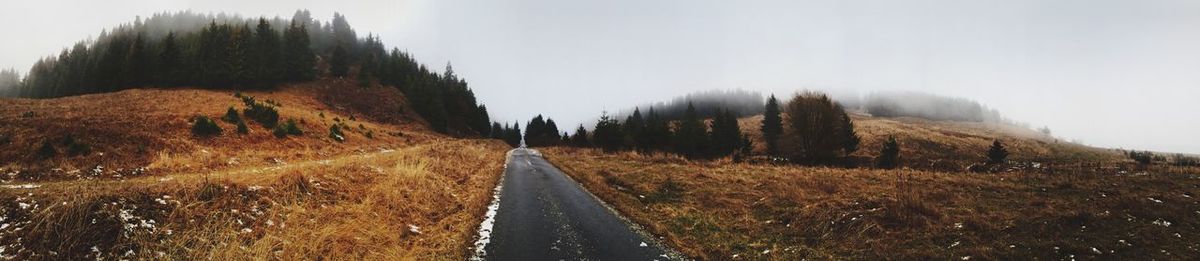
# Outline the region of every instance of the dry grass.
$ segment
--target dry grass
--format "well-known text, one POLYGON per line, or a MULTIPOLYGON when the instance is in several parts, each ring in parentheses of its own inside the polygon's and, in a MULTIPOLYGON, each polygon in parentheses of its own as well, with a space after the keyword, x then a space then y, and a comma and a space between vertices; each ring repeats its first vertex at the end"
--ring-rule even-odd
POLYGON ((12 142, 0 149, 0 220, 0 256, 21 259, 88 259, 99 258, 258 260, 332 259, 337 260, 382 259, 463 259, 502 170, 507 145, 495 140, 454 139, 430 132, 412 112, 389 115, 381 111, 404 106, 402 96, 390 89, 364 89, 329 79, 283 87, 272 92, 247 92, 261 102, 268 99, 281 103, 280 119, 296 119, 305 135, 278 139, 255 122, 249 135, 234 135, 234 125, 220 121, 225 134, 211 139, 190 136, 187 119, 196 113, 218 118, 229 106, 244 107, 231 91, 193 90, 137 90, 46 100, 0 100, 0 134, 12 134, 12 142), (83 156, 59 155, 46 161, 28 156, 40 143, 69 134, 92 145, 93 153, 83 156), (347 142, 334 142, 326 136, 335 118, 346 123, 347 142), (361 101, 337 96, 338 88, 355 88, 354 93, 381 96, 361 101), (355 103, 389 101, 380 109, 355 103))
POLYGON ((898 170, 894 171, 738 164, 726 161, 692 162, 672 156, 629 153, 604 154, 592 149, 551 148, 542 150, 548 159, 618 210, 686 254, 701 259, 751 259, 796 260, 804 258, 833 259, 964 259, 1061 259, 1084 258, 1125 259, 1200 259, 1200 221, 1196 218, 1200 213, 1200 180, 1191 175, 1090 173, 1086 176, 1012 172, 995 174, 975 174, 898 170))
MULTIPOLYGON (((994 139, 1002 140, 1010 152, 1009 160, 1024 163, 1038 163, 1049 171, 1058 165, 1062 168, 1073 167, 1080 163, 1110 168, 1130 168, 1133 162, 1117 151, 1084 146, 1059 140, 1032 130, 1002 124, 944 121, 933 121, 917 118, 877 118, 851 112, 857 132, 862 139, 859 150, 852 155, 859 165, 869 166, 889 135, 895 136, 901 147, 901 165, 914 169, 957 172, 965 170, 970 165, 986 161, 985 153, 994 139)), ((755 142, 754 153, 765 153, 765 145, 760 130, 762 115, 739 119, 739 126, 755 142)))
MULTIPOLYGON (((281 104, 279 108, 280 120, 294 119, 306 134, 282 139, 275 138, 267 128, 248 120, 250 134, 238 135, 234 124, 217 121, 224 133, 215 138, 199 138, 191 136, 189 120, 196 115, 204 115, 217 119, 231 106, 239 110, 246 108, 232 91, 189 89, 162 90, 154 89, 134 89, 113 93, 95 94, 43 100, 21 99, 0 99, 0 136, 10 137, 10 143, 0 145, 0 167, 9 170, 21 170, 25 175, 19 178, 40 180, 51 179, 78 178, 76 170, 85 171, 99 165, 114 170, 118 169, 129 170, 140 168, 151 174, 225 169, 242 165, 252 165, 330 156, 366 149, 375 149, 375 144, 412 144, 429 141, 441 135, 429 135, 421 119, 410 111, 394 110, 400 113, 384 117, 376 110, 357 110, 370 107, 355 102, 367 103, 376 101, 387 102, 381 108, 404 107, 404 97, 392 88, 362 88, 336 80, 325 79, 319 81, 283 86, 276 90, 245 92, 259 101, 272 100, 281 104), (49 159, 38 159, 34 152, 45 142, 59 143, 67 135, 91 146, 92 152, 86 155, 70 156, 63 152, 49 159), (338 121, 346 122, 347 141, 342 144, 327 138, 330 126, 338 121), (336 98, 345 89, 377 98, 356 100, 336 98), (373 132, 373 138, 366 138, 366 132, 373 132)), ((56 148, 61 152, 67 149, 59 144, 56 148)))

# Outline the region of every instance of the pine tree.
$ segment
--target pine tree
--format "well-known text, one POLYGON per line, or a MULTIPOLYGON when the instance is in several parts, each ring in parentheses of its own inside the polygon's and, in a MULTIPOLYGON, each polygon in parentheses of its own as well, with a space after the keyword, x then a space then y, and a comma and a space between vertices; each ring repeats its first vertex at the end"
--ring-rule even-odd
POLYGON ((739 128, 736 116, 731 111, 721 109, 716 115, 712 123, 711 141, 710 152, 712 156, 721 156, 728 155, 742 148, 742 135, 739 128))
POLYGON ((234 30, 231 35, 232 39, 227 48, 228 52, 226 65, 231 75, 230 84, 243 85, 255 81, 255 73, 251 62, 252 46, 254 42, 253 35, 248 25, 244 24, 241 28, 234 30))
POLYGON ((166 36, 162 42, 162 51, 159 56, 157 66, 159 73, 157 83, 163 86, 176 86, 180 83, 183 76, 181 72, 182 68, 182 52, 176 39, 176 34, 173 31, 166 36))
POLYGON ((605 112, 600 118, 595 126, 592 136, 592 142, 597 146, 601 148, 606 152, 610 152, 615 151, 621 148, 623 142, 624 136, 621 125, 617 120, 613 119, 605 112))
POLYGON ((646 121, 646 125, 643 132, 644 140, 638 143, 640 144, 644 143, 646 148, 651 151, 662 151, 667 150, 671 143, 672 131, 667 121, 657 113, 652 106, 647 113, 646 121))
POLYGON ((1005 147, 1000 140, 995 140, 992 145, 987 152, 987 156, 989 160, 988 163, 991 164, 1003 163, 1006 159, 1009 153, 1005 147))
POLYGON ((642 116, 639 108, 635 108, 635 111, 631 115, 627 117, 623 125, 625 134, 624 143, 626 147, 635 148, 640 151, 644 151, 648 149, 641 145, 639 141, 646 138, 644 136, 645 122, 642 116))
POLYGON ((690 102, 686 109, 672 140, 675 151, 679 154, 689 158, 699 158, 708 146, 708 138, 707 129, 697 113, 695 108, 690 102))
POLYGON ((835 103, 835 112, 840 114, 840 118, 843 124, 840 127, 842 136, 844 153, 848 155, 858 150, 861 140, 856 131, 852 120, 845 111, 843 107, 835 103))
POLYGON ((591 146, 591 145, 588 139, 588 132, 581 123, 578 127, 575 132, 571 137, 571 145, 577 147, 587 147, 591 146))
POLYGON ((764 137, 768 155, 778 155, 779 151, 778 146, 779 142, 779 138, 783 130, 782 119, 778 102, 774 95, 771 95, 767 101, 764 111, 764 116, 761 128, 761 131, 764 137))
POLYGON ((276 83, 283 78, 282 73, 280 69, 284 67, 282 56, 282 49, 278 35, 265 18, 260 18, 255 31, 255 39, 253 60, 254 72, 254 77, 259 85, 268 85, 276 83))
POLYGON ((492 122, 490 134, 488 137, 495 139, 503 139, 504 131, 503 127, 501 127, 500 123, 496 122, 492 122))
POLYGON ((339 44, 334 49, 331 55, 330 62, 330 70, 331 74, 335 77, 346 77, 349 69, 349 58, 347 52, 343 46, 339 44))
POLYGON ((298 81, 311 79, 314 77, 315 57, 310 48, 310 38, 306 26, 293 21, 284 34, 284 48, 283 52, 285 77, 287 81, 298 81))
POLYGON ((891 169, 896 167, 899 163, 899 154, 900 150, 899 145, 894 136, 889 136, 887 141, 884 142, 881 148, 880 153, 876 160, 876 166, 880 168, 887 169, 891 169))

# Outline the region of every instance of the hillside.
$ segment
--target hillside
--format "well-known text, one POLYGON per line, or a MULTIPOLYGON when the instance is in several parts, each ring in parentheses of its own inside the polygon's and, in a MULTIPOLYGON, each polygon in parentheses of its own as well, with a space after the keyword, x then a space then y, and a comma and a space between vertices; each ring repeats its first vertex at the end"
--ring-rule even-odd
POLYGON ((237 134, 235 125, 218 119, 232 106, 240 111, 247 106, 231 91, 188 88, 130 90, 51 99, 0 99, 0 133, 8 142, 0 144, 0 219, 0 256, 21 259, 162 258, 175 259, 227 259, 231 258, 284 259, 319 256, 337 259, 421 259, 463 257, 501 172, 506 145, 495 140, 453 138, 435 132, 408 106, 405 96, 395 88, 377 86, 363 88, 350 81, 325 78, 315 81, 284 85, 272 91, 246 91, 239 94, 276 104, 281 123, 292 118, 303 134, 276 138, 268 128, 247 119, 249 134, 237 134), (194 115, 212 117, 224 132, 216 137, 197 137, 190 132, 194 115), (59 153, 40 159, 35 152, 47 142, 59 153), (341 143, 330 137, 330 127, 339 124, 346 139, 341 143), (72 155, 66 136, 76 144, 85 144, 88 150, 72 155))
MULTIPOLYGON (((695 161, 671 154, 626 152, 604 153, 597 149, 558 147, 543 149, 546 158, 614 208, 689 256, 705 260, 888 259, 1061 259, 1084 258, 1116 259, 1135 258, 1192 259, 1200 256, 1194 237, 1200 225, 1195 218, 1200 202, 1194 198, 1200 194, 1200 168, 1156 165, 1143 168, 1116 151, 1062 142, 1034 131, 997 124, 934 121, 912 118, 877 118, 854 113, 856 129, 863 141, 860 150, 850 156, 860 166, 868 166, 887 135, 895 135, 901 146, 902 169, 884 170, 867 168, 816 167, 755 161, 734 162, 731 158, 695 161), (981 173, 966 172, 966 166, 984 161, 983 153, 995 138, 1009 145, 1010 159, 981 173)), ((758 126, 763 116, 743 118, 738 124, 757 143, 756 152, 764 150, 758 126)))
MULTIPOLYGON (((1077 168, 1080 163, 1107 168, 1125 167, 1132 162, 1119 152, 1108 149, 1095 148, 1063 141, 1029 129, 998 123, 945 121, 936 121, 910 117, 887 118, 875 117, 857 113, 851 113, 857 132, 862 140, 859 150, 851 155, 859 165, 868 166, 888 136, 894 136, 901 146, 901 165, 916 169, 946 171, 963 171, 972 164, 980 163, 986 159, 984 153, 994 140, 1001 140, 1010 152, 1010 161, 1035 164, 1045 171, 1053 171, 1054 166, 1065 168, 1077 168)), ((754 153, 764 153, 766 149, 760 130, 762 115, 740 118, 739 126, 754 142, 754 153)))

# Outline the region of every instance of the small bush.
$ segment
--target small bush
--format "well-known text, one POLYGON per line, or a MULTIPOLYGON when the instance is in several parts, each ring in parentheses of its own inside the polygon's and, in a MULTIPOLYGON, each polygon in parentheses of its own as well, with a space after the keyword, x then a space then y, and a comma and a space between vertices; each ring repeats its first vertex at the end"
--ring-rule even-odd
POLYGON ((989 149, 987 153, 988 161, 989 164, 995 164, 1004 162, 1009 154, 1006 148, 1001 141, 995 140, 992 145, 989 149))
POLYGON ((272 131, 273 135, 277 138, 285 138, 287 135, 287 131, 285 127, 281 125, 275 127, 272 131))
POLYGON ((198 136, 208 136, 219 135, 222 130, 214 121, 209 118, 205 116, 196 116, 193 121, 194 121, 191 131, 193 135, 198 136))
POLYGON ((373 131, 368 131, 365 135, 368 139, 372 139, 374 138, 373 135, 373 131))
POLYGON ((292 135, 296 136, 303 135, 303 133, 298 127, 295 121, 291 119, 289 119, 284 125, 288 135, 292 135))
POLYGON ((240 134, 248 134, 249 130, 247 125, 246 125, 244 121, 239 120, 238 122, 237 120, 237 133, 240 134))
POLYGON ((91 151, 91 147, 85 143, 82 142, 76 139, 71 136, 67 136, 64 140, 64 145, 67 146, 67 152, 69 156, 76 156, 89 154, 91 151))
POLYGON ((0 134, 0 145, 6 145, 12 142, 12 138, 10 135, 6 134, 0 134))
POLYGON ((279 119, 279 115, 276 106, 269 104, 273 101, 268 100, 268 103, 262 103, 255 101, 254 97, 250 96, 242 96, 243 103, 248 107, 242 112, 245 116, 259 123, 268 128, 272 128, 276 126, 279 119))
POLYGON ((54 148, 52 143, 50 141, 46 141, 37 149, 36 155, 38 159, 48 159, 57 155, 58 151, 54 148))
POLYGON ((227 111, 226 113, 221 119, 226 122, 231 123, 237 123, 241 121, 241 117, 239 115, 237 111, 234 107, 230 106, 227 111))
POLYGON ((876 164, 878 168, 886 169, 890 169, 894 168, 898 165, 900 148, 898 143, 893 136, 889 136, 887 141, 883 145, 880 151, 880 155, 878 156, 876 164))
POLYGON ((1129 157, 1138 163, 1142 165, 1147 165, 1152 163, 1154 159, 1153 153, 1146 151, 1140 151, 1142 152, 1134 151, 1130 151, 1128 154, 1129 157))
POLYGON ((340 125, 336 124, 335 124, 331 126, 330 131, 329 137, 334 140, 340 142, 344 142, 345 138, 345 136, 341 129, 340 125))
POLYGON ((303 134, 303 131, 299 129, 295 121, 290 119, 283 124, 277 125, 273 130, 273 135, 278 138, 283 138, 289 135, 298 136, 303 134))

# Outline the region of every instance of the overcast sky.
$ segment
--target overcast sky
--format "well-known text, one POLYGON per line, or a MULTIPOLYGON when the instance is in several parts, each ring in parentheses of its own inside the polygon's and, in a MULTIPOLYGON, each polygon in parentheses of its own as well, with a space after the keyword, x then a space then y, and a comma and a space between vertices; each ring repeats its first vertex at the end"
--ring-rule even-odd
POLYGON ((1047 125, 1058 135, 1100 146, 1200 153, 1200 0, 1101 0, 781 1, 655 1, 633 0, 578 1, 570 0, 503 1, 489 0, 363 1, 161 1, 38 1, 8 1, 0 11, 0 68, 12 67, 24 72, 39 57, 52 54, 99 31, 155 12, 181 10, 236 13, 246 16, 290 16, 298 8, 310 9, 317 18, 328 21, 335 10, 344 14, 362 36, 368 31, 380 35, 386 44, 410 51, 422 62, 440 70, 449 60, 499 121, 525 120, 541 112, 568 127, 595 118, 598 114, 702 90, 739 88, 783 95, 802 89, 848 90, 862 92, 877 90, 917 90, 978 100, 1012 118, 1038 126, 1047 125))

